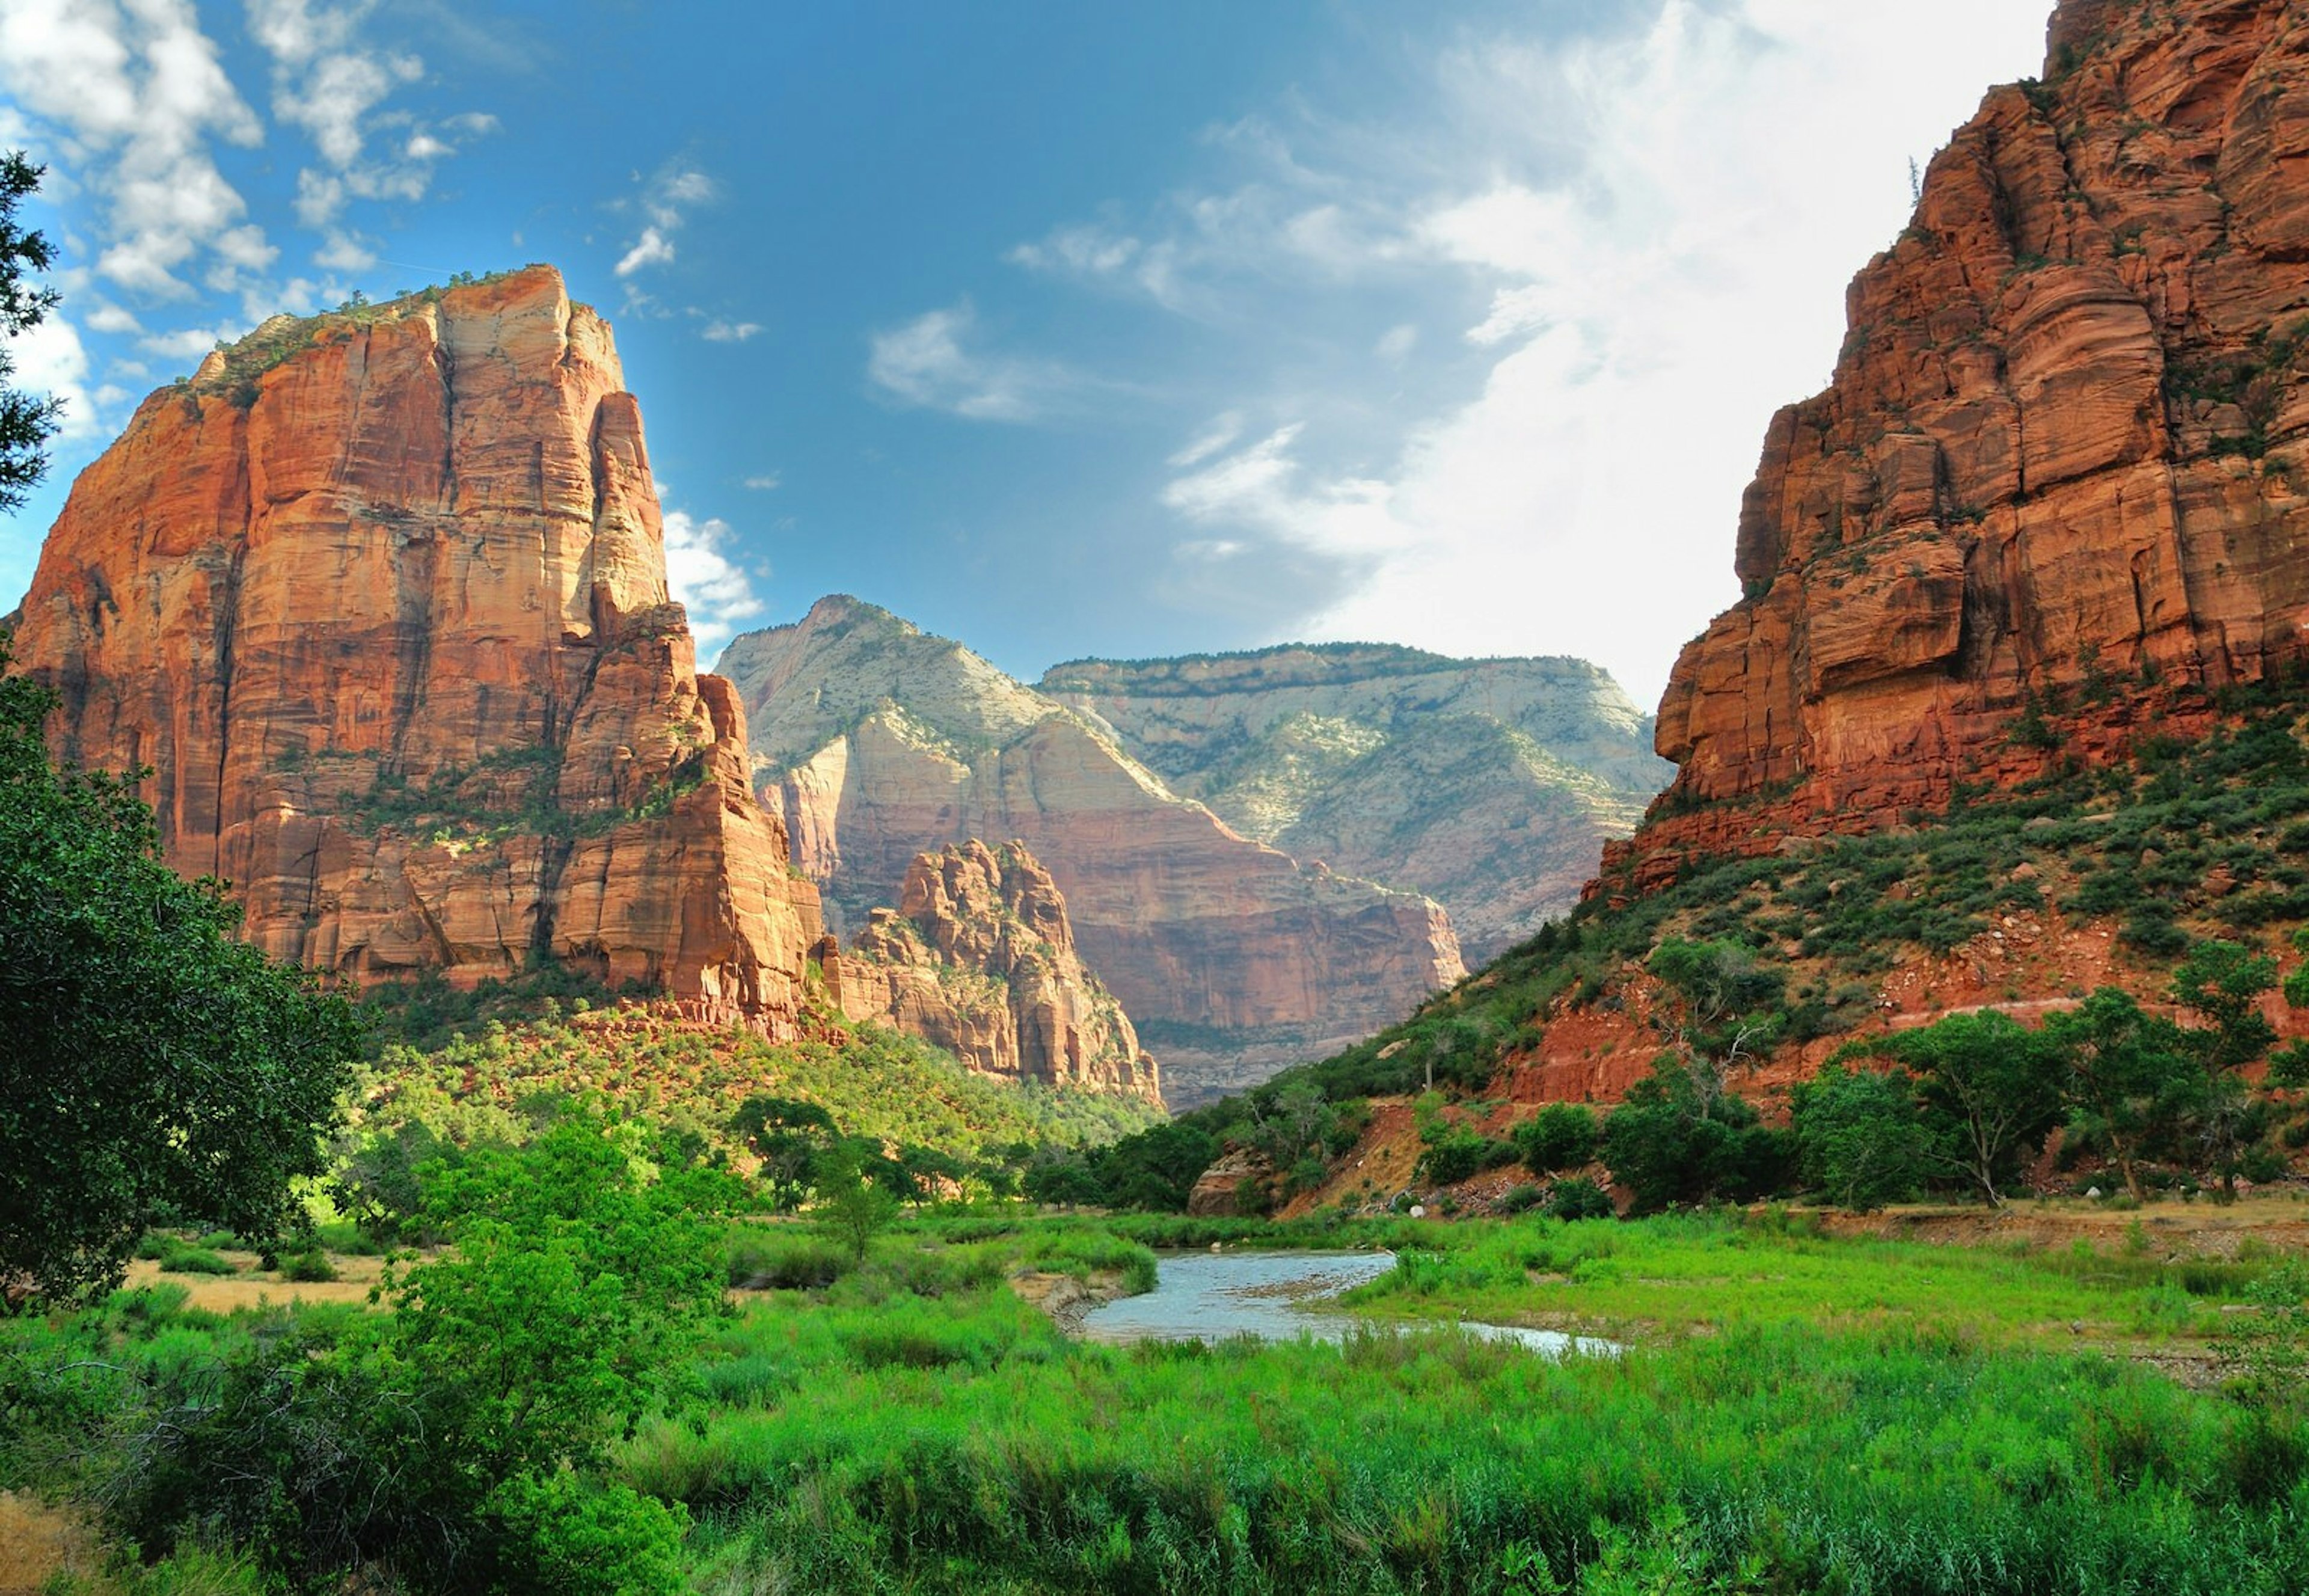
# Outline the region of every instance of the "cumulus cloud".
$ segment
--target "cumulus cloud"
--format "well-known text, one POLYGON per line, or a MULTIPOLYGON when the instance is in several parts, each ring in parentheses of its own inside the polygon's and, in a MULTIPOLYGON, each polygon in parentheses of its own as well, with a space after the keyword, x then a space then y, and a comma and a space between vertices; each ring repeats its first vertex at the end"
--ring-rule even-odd
POLYGON ((10 383, 29 393, 48 395, 63 402, 56 438, 67 446, 97 437, 107 431, 103 412, 116 402, 108 397, 101 401, 89 390, 90 359, 75 328, 65 317, 51 310, 41 322, 9 341, 7 352, 15 366, 10 383))
POLYGON ((718 516, 699 520, 683 510, 669 509, 664 514, 664 539, 669 585, 672 596, 686 607, 699 657, 711 658, 745 622, 760 617, 765 606, 753 588, 750 575, 731 558, 733 530, 718 516))
POLYGON ((709 341, 725 343, 747 341, 763 330, 761 324, 715 319, 701 330, 701 336, 709 341))
POLYGON ((645 228, 640 238, 614 266, 617 276, 625 277, 653 265, 670 264, 675 257, 675 246, 654 226, 645 228))
POLYGON ((992 354, 977 346, 976 314, 966 299, 951 308, 929 312, 903 325, 871 336, 868 370, 869 379, 888 395, 907 405, 936 409, 971 420, 1014 422, 1028 421, 1045 412, 1051 399, 1076 384, 1063 368, 992 354))
MULTIPOLYGON (((1431 304, 1483 306, 1429 352, 1405 325, 1386 334, 1376 351, 1392 361, 1481 354, 1480 381, 1455 402, 1402 418, 1373 468, 1368 439, 1344 448, 1318 424, 1327 395, 1266 395, 1255 440, 1180 452, 1159 499, 1181 523, 1180 559, 1205 561, 1229 533, 1360 572, 1338 599, 1297 623, 1318 637, 1383 637, 1459 652, 1578 652, 1609 664, 1640 700, 1656 696, 1678 646, 1732 597, 1730 533, 1772 409, 1818 387, 1839 344, 1843 284, 1907 220, 1908 156, 1936 149, 1988 83, 2036 69, 2045 6, 2003 0, 1949 0, 1929 31, 1840 0, 1657 0, 1647 25, 1610 37, 1462 39, 1428 65, 1446 112, 1424 131, 1313 120, 1258 183, 1162 204, 1187 216, 1173 258, 1215 282, 1232 265, 1302 285, 1330 278, 1421 283, 1431 304)), ((1077 266, 1047 242, 1030 265, 1090 273, 1103 257, 1085 247, 1077 266)))
POLYGON ((262 125, 229 82, 187 0, 0 0, 0 86, 15 104, 17 132, 41 148, 52 143, 79 179, 98 190, 103 201, 105 234, 96 253, 96 273, 121 290, 149 299, 189 299, 197 291, 180 273, 205 252, 212 273, 234 273, 264 250, 260 231, 244 224, 246 203, 221 174, 210 151, 212 140, 252 146, 262 140, 262 125))

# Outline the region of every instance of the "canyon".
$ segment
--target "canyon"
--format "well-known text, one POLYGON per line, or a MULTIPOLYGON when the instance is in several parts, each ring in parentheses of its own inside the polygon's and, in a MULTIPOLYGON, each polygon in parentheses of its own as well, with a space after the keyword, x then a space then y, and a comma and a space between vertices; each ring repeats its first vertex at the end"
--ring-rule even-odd
POLYGON ((1065 897, 1081 956, 1128 1009, 1162 1063, 1170 1102, 1190 1106, 1371 1033, 1464 973, 1448 915, 1431 899, 1317 867, 1235 833, 1206 808, 1174 795, 1094 720, 1011 679, 959 644, 927 634, 876 606, 840 595, 820 601, 800 622, 736 638, 718 662, 748 706, 756 779, 765 804, 783 818, 798 867, 822 888, 831 920, 855 925, 875 906, 896 901, 918 853, 974 838, 1016 838, 1041 862, 1065 897))

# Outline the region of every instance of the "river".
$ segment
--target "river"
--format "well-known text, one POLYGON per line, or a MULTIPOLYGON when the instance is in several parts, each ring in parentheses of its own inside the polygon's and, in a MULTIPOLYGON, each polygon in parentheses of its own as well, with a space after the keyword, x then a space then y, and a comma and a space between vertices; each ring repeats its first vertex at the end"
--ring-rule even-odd
MULTIPOLYGON (((1087 1339, 1118 1344, 1148 1340, 1221 1340, 1245 1335, 1266 1340, 1342 1340, 1353 1327, 1414 1331, 1447 1327, 1435 1321, 1393 1321, 1311 1311, 1307 1308, 1392 1271, 1397 1259, 1387 1253, 1247 1252, 1161 1253, 1155 1289, 1102 1305, 1082 1320, 1081 1333, 1087 1339)), ((1457 1327, 1486 1339, 1511 1340, 1547 1356, 1559 1357, 1569 1351, 1608 1356, 1620 1350, 1613 1342, 1528 1328, 1460 1322, 1457 1327)))

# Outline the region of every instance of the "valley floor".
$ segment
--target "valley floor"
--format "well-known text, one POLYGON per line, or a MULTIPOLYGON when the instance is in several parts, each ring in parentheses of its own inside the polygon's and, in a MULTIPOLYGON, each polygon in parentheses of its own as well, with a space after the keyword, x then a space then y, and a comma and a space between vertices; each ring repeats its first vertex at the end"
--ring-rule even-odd
MULTIPOLYGON (((614 1451, 610 1479, 688 1512, 688 1578, 701 1592, 2289 1592, 2309 1587, 2309 1323, 2297 1202, 2270 1198, 2245 1209, 2113 1214, 2085 1204, 1829 1217, 1771 1210, 1635 1221, 1267 1222, 987 1210, 914 1218, 878 1237, 861 1262, 802 1223, 740 1226, 732 1235, 730 1305, 696 1366, 692 1392, 614 1451), (1069 1307, 1153 1283, 1158 1249, 1212 1245, 1388 1247, 1399 1265, 1332 1306, 1339 1314, 1436 1323, 1432 1334, 1352 1333, 1341 1343, 1094 1346, 1064 1333, 1069 1307), (1625 1356, 1552 1360, 1453 1331, 1458 1317, 1598 1331, 1627 1343, 1625 1356)), ((158 1571, 97 1567, 74 1500, 102 1496, 101 1444, 54 1386, 90 1354, 157 1381, 280 1320, 246 1298, 315 1293, 294 1314, 342 1314, 376 1261, 342 1257, 333 1285, 203 1278, 196 1297, 151 1274, 79 1322, 0 1325, 1 1460, 21 1543, 57 1547, 50 1591, 264 1589, 228 1555, 200 1554, 196 1583, 158 1571)))

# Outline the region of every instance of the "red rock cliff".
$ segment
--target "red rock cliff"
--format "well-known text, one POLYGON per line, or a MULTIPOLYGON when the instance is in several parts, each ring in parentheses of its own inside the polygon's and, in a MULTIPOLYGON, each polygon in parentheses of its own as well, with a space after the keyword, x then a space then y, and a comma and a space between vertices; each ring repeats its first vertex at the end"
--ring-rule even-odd
POLYGON ((789 879, 783 830, 750 795, 743 709, 728 682, 697 673, 683 610, 669 602, 660 518, 636 403, 625 388, 607 323, 567 298, 558 273, 536 266, 505 278, 304 322, 278 318, 143 403, 123 438, 80 478, 43 551, 15 639, 18 660, 64 697, 52 735, 60 756, 93 768, 143 766, 170 863, 229 878, 247 909, 246 935, 273 955, 373 979, 432 967, 466 983, 549 957, 614 983, 641 980, 706 1011, 745 1014, 774 1033, 795 1014, 806 950, 818 932, 815 889, 789 879))
POLYGON ((1119 1003, 1078 957, 1064 898, 1046 869, 1018 842, 995 851, 974 840, 917 856, 906 874, 898 909, 875 908, 846 956, 821 955, 842 1009, 852 1019, 879 1020, 947 1049, 974 1069, 1007 1079, 1136 1095, 1160 1106, 1160 1075, 1119 1003))
POLYGON ((1946 797, 1957 780, 2023 776, 2044 762, 2014 727, 2032 704, 2066 713, 2084 746, 2116 742, 2157 714, 2187 715, 2196 690, 2258 679, 2309 654, 2309 11, 2279 0, 2066 0, 2053 19, 2045 82, 1995 91, 1931 166, 1913 226, 1851 286, 1848 337, 1829 390, 1777 416, 1740 519, 1736 564, 1747 596, 1684 650, 1659 711, 1658 750, 1683 769, 1632 852, 1651 871, 1685 846, 1752 846, 1786 826, 1855 825, 1946 797))

